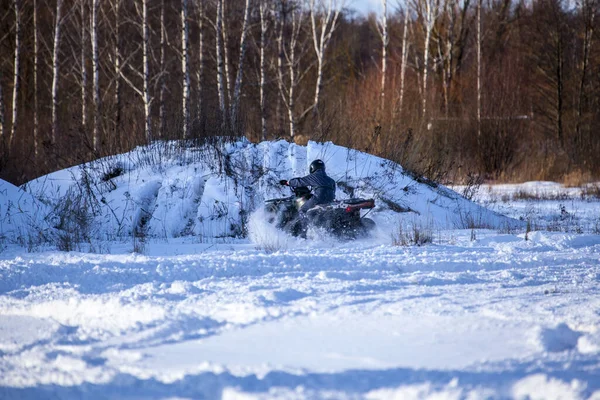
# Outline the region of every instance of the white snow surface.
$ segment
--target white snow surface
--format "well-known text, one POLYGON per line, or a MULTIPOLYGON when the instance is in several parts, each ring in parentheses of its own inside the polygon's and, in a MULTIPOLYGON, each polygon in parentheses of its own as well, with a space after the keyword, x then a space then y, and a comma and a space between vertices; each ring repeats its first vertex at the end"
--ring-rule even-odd
POLYGON ((50 212, 47 206, 22 189, 15 186, 6 181, 0 180, 0 246, 3 241, 8 240, 24 243, 30 234, 46 234, 51 227, 43 220, 50 212))
MULTIPOLYGON (((111 160, 104 172, 118 165, 122 175, 102 181, 91 165, 53 174, 6 193, 43 202, 50 211, 36 223, 46 222, 61 234, 56 200, 68 198, 81 205, 75 185, 89 184, 100 199, 94 206, 93 239, 78 245, 80 251, 60 252, 49 245, 23 246, 6 239, 0 246, 0 399, 478 399, 600 399, 600 236, 592 229, 578 229, 600 216, 600 202, 583 199, 545 208, 537 202, 535 213, 553 224, 553 215, 576 214, 572 207, 586 207, 585 224, 563 219, 562 229, 525 230, 511 221, 532 217, 529 209, 516 200, 490 202, 488 189, 471 204, 446 189, 412 183, 406 192, 400 167, 386 191, 376 192, 364 183, 368 174, 346 179, 330 162, 333 177, 354 181, 359 196, 373 195, 379 204, 383 196, 420 213, 396 213, 382 206, 371 214, 378 225, 376 234, 367 239, 341 242, 312 231, 307 240, 288 237, 263 224, 259 206, 262 199, 282 194, 269 179, 301 175, 312 158, 325 157, 337 146, 312 144, 305 148, 279 142, 269 145, 233 144, 230 152, 260 153, 265 160, 285 155, 280 167, 270 169, 254 182, 250 175, 225 178, 196 157, 191 165, 133 163, 131 156, 111 160), (406 220, 431 224, 433 241, 422 246, 397 246, 395 229, 406 220), (474 210, 483 226, 471 229, 448 224, 451 204, 474 210), (231 231, 230 223, 254 201, 256 210, 247 221, 250 238, 218 234, 231 231), (133 240, 127 231, 146 218, 146 237, 133 240), (484 204, 509 212, 513 220, 485 210, 484 204), (120 217, 107 218, 106 205, 120 217), (238 186, 256 189, 236 192, 238 186)), ((371 162, 372 177, 386 173, 379 160, 352 151, 348 152, 371 162)), ((507 193, 517 193, 523 186, 514 185, 507 193)))

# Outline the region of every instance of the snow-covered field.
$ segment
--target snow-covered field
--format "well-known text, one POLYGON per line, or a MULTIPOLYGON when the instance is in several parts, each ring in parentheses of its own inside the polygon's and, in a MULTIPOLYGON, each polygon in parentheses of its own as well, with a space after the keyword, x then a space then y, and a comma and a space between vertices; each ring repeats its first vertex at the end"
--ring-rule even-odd
MULTIPOLYGON (((51 245, 20 246, 6 239, 0 246, 0 399, 82 398, 321 399, 476 399, 484 398, 555 399, 600 399, 600 239, 596 224, 600 216, 600 201, 575 195, 525 200, 524 191, 544 191, 553 184, 541 182, 481 189, 476 197, 479 204, 529 223, 529 227, 508 224, 495 214, 480 213, 498 226, 467 229, 440 225, 452 212, 441 212, 459 201, 444 202, 417 185, 403 204, 416 211, 443 204, 432 216, 396 214, 381 208, 371 215, 379 225, 373 238, 343 243, 317 234, 306 240, 287 237, 264 226, 257 212, 248 221, 252 239, 229 237, 208 240, 205 235, 150 235, 135 244, 132 239, 98 230, 92 243, 79 246, 79 251, 61 252, 51 245), (430 229, 431 242, 421 246, 397 244, 402 217, 414 222, 417 216, 433 222, 418 229, 430 229), (419 198, 428 198, 427 204, 417 204, 419 198)), ((41 205, 32 203, 30 194, 5 188, 5 197, 26 199, 28 209, 39 213, 41 205)), ((26 212, 3 222, 12 230, 34 223, 26 212)), ((191 212, 189 203, 179 215, 204 212, 207 203, 201 199, 191 212)), ((162 202, 159 188, 155 209, 168 214, 171 207, 162 202)), ((129 177, 129 192, 147 183, 145 174, 139 185, 129 177)), ((168 227, 182 227, 172 211, 168 227)), ((125 190, 118 181, 113 191, 122 196, 125 190)), ((115 210, 118 197, 105 197, 115 210)))

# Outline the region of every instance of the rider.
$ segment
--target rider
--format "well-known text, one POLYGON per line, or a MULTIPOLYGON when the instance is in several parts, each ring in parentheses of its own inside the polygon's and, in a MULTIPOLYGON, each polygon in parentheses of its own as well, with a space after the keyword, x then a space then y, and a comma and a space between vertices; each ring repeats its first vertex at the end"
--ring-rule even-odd
POLYGON ((309 169, 310 174, 304 177, 295 178, 288 180, 281 180, 280 184, 289 186, 295 188, 305 186, 310 186, 312 190, 313 196, 301 207, 300 212, 305 213, 310 209, 317 205, 332 202, 335 198, 336 182, 326 174, 324 161, 318 159, 311 162, 309 169))

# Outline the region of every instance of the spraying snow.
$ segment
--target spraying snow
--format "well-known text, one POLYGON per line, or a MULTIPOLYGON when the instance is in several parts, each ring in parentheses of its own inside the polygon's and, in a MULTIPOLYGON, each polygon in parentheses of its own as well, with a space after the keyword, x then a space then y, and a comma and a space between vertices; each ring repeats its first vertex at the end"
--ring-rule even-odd
POLYGON ((287 250, 297 243, 299 239, 293 237, 278 229, 272 224, 266 221, 268 217, 263 208, 260 207, 251 214, 248 223, 248 237, 252 243, 256 244, 258 249, 270 252, 282 250, 287 250))

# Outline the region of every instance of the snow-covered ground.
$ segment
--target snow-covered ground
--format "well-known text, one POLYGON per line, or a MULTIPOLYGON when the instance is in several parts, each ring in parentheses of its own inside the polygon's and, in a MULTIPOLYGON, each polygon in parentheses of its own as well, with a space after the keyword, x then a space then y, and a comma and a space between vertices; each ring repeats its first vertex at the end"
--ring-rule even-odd
MULTIPOLYGON (((488 209, 513 218, 528 222, 531 230, 540 230, 600 234, 600 182, 587 184, 581 187, 568 187, 555 182, 536 181, 517 184, 486 184, 479 187, 474 198, 478 204, 488 209)), ((465 192, 465 187, 459 186, 453 188, 460 193, 465 192)))
MULTIPOLYGON (((376 201, 384 195, 415 211, 398 214, 383 206, 371 214, 379 226, 372 238, 343 243, 316 233, 307 240, 290 238, 263 225, 258 211, 246 221, 253 240, 236 237, 209 238, 201 233, 190 235, 159 234, 133 239, 131 233, 118 235, 102 226, 111 222, 101 208, 94 215, 100 222, 90 228, 95 238, 78 246, 79 251, 59 252, 51 242, 22 246, 5 237, 0 248, 0 399, 80 398, 327 399, 474 399, 486 398, 553 399, 600 399, 600 237, 593 227, 600 214, 600 201, 579 196, 527 199, 522 191, 546 188, 551 184, 541 182, 481 189, 475 199, 479 205, 459 200, 444 188, 427 189, 419 185, 373 193, 376 201), (399 244, 399 225, 419 219, 432 222, 418 227, 428 231, 431 242, 421 246, 399 244), (485 223, 468 229, 446 224, 451 214, 474 209, 485 223), (477 207, 483 205, 522 221, 521 225, 477 207)), ((134 219, 139 198, 154 199, 154 210, 168 214, 169 228, 205 229, 194 216, 192 226, 174 217, 204 214, 208 197, 231 198, 231 192, 206 185, 217 176, 205 176, 200 182, 181 165, 183 175, 164 174, 165 166, 158 173, 119 164, 142 178, 118 177, 105 199, 113 211, 129 205, 116 203, 120 196, 131 199, 128 213, 134 219), (191 175, 188 187, 173 181, 191 175), (174 198, 183 199, 177 212, 173 211, 174 198), (166 187, 182 195, 167 196, 166 187)), ((40 194, 40 180, 20 189, 5 184, 5 203, 19 204, 15 198, 44 199, 34 210, 57 209, 51 198, 68 192, 62 184, 40 194)), ((34 218, 28 225, 45 223, 50 236, 61 234, 55 219, 34 218)), ((2 225, 15 233, 16 213, 2 225)), ((133 229, 134 223, 112 223, 111 229, 133 229)), ((305 155, 296 172, 301 173, 310 157, 305 155)), ((73 171, 61 173, 65 181, 72 182, 73 171)), ((216 218, 210 230, 225 229, 216 218)), ((44 179, 58 183, 61 172, 44 179)), ((291 168, 288 156, 282 169, 291 168)), ((404 233, 410 243, 410 227, 404 233)))

